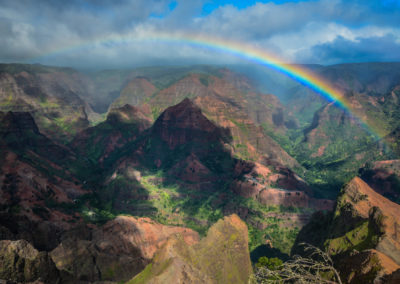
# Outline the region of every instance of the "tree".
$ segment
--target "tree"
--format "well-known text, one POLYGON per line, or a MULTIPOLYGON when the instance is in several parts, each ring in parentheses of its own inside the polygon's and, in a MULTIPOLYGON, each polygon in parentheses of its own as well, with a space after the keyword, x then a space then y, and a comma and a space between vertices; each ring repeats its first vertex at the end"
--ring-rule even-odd
POLYGON ((342 284, 340 277, 337 271, 333 266, 333 262, 329 255, 318 248, 309 244, 301 243, 300 245, 304 247, 304 251, 307 257, 296 256, 277 267, 272 266, 269 260, 259 260, 259 263, 266 263, 266 265, 257 265, 256 271, 252 277, 250 283, 282 284, 287 283, 305 284, 314 283, 333 284, 335 283, 342 284))
POLYGON ((265 256, 259 258, 257 263, 256 266, 256 267, 260 268, 261 267, 266 267, 271 270, 275 270, 279 268, 283 263, 282 260, 276 257, 272 258, 269 258, 265 256))

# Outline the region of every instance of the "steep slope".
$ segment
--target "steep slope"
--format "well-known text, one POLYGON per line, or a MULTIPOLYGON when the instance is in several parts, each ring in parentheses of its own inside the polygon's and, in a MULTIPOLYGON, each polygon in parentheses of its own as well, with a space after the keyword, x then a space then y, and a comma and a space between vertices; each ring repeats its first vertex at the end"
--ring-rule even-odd
POLYGON ((77 134, 73 140, 69 145, 77 152, 87 157, 91 160, 102 163, 113 151, 136 139, 141 132, 150 127, 152 121, 139 109, 127 104, 122 107, 113 109, 108 112, 107 119, 95 126, 86 129, 77 134))
POLYGON ((277 163, 287 167, 301 171, 301 168, 297 161, 290 156, 270 136, 266 135, 262 126, 258 125, 246 114, 239 108, 233 106, 228 103, 212 97, 199 97, 194 99, 195 104, 201 108, 210 120, 214 121, 217 125, 228 128, 232 134, 232 151, 237 157, 242 159, 256 161, 268 166, 277 163))
POLYGON ((158 90, 147 78, 141 77, 136 77, 129 82, 122 90, 119 97, 111 104, 110 108, 116 108, 126 105, 124 104, 129 104, 133 106, 137 106, 150 99, 151 96, 158 90))
POLYGON ((87 193, 77 177, 87 165, 83 160, 79 160, 70 150, 63 146, 56 144, 40 133, 30 113, 20 113, 8 112, 0 122, 0 155, 1 159, 0 174, 0 199, 1 207, 0 211, 1 227, 6 236, 21 237, 33 242, 37 248, 43 249, 52 247, 60 236, 60 232, 71 227, 71 223, 80 220, 80 216, 73 215, 69 209, 74 207, 74 201, 87 193))
MULTIPOLYGON (((376 192, 360 179, 356 177, 344 187, 338 199, 336 207, 332 214, 325 215, 320 213, 315 215, 308 225, 304 227, 297 237, 296 243, 309 242, 322 248, 333 257, 336 266, 345 282, 353 283, 370 282, 374 279, 390 273, 399 268, 400 262, 400 239, 399 231, 400 205, 393 203, 376 192)), ((291 253, 298 253, 299 249, 295 245, 291 253)))
POLYGON ((83 94, 82 98, 90 104, 97 113, 106 113, 113 101, 119 96, 121 91, 126 83, 133 78, 132 71, 133 70, 125 69, 120 70, 116 69, 109 70, 104 70, 88 72, 85 74, 89 80, 88 81, 89 92, 83 94))
POLYGON ((202 239, 199 243, 189 246, 183 242, 182 238, 177 237, 171 238, 155 256, 153 261, 138 275, 128 283, 248 283, 249 277, 252 270, 248 249, 248 234, 246 226, 237 215, 232 215, 221 220, 211 227, 206 237, 202 239))
POLYGON ((215 125, 204 116, 199 108, 194 105, 192 101, 187 98, 181 102, 169 108, 161 114, 154 124, 152 132, 154 136, 159 138, 166 143, 171 150, 173 150, 178 146, 186 144, 190 142, 201 143, 208 141, 212 142, 217 140, 225 134, 215 125))
POLYGON ((38 128, 31 114, 27 112, 10 112, 2 115, 2 119, 0 122, 0 127, 1 143, 17 151, 27 151, 31 150, 40 155, 45 156, 46 154, 50 154, 52 159, 59 160, 61 161, 69 156, 73 155, 66 147, 58 145, 53 142, 48 138, 40 133, 38 128))

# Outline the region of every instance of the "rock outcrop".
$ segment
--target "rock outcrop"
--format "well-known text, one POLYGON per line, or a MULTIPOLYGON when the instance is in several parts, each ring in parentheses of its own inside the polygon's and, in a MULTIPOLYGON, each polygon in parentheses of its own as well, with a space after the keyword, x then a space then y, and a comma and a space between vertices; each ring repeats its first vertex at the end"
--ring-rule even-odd
MULTIPOLYGON (((400 264, 400 205, 394 203, 377 193, 357 176, 343 188, 336 205, 334 212, 328 214, 318 213, 314 215, 309 224, 302 229, 297 238, 296 243, 307 242, 322 248, 333 257, 336 266, 345 280, 350 283, 371 283, 375 279, 381 278, 397 269, 400 264)), ((291 254, 302 253, 295 244, 291 254)))
POLYGON ((38 252, 31 244, 24 240, 11 241, 9 240, 2 240, 0 243, 0 279, 3 279, 15 282, 24 282, 22 283, 38 281, 42 283, 56 283, 59 278, 59 274, 54 263, 47 252, 38 252))
POLYGON ((243 221, 235 214, 220 220, 210 228, 206 237, 196 244, 190 246, 185 243, 181 236, 171 238, 155 256, 152 262, 139 274, 128 283, 138 283, 247 283, 252 271, 248 248, 248 235, 247 228, 243 221))
POLYGON ((318 199, 311 197, 311 191, 305 181, 290 170, 286 168, 277 166, 278 172, 274 172, 263 164, 240 161, 236 165, 235 169, 240 178, 234 180, 231 186, 231 190, 242 197, 248 198, 252 198, 265 205, 270 205, 301 208, 312 208, 318 210, 332 210, 334 203, 332 200, 324 199, 318 199))
POLYGON ((166 226, 157 223, 148 218, 137 218, 124 216, 120 216, 98 228, 92 231, 89 238, 83 239, 75 237, 67 238, 61 242, 58 247, 51 251, 50 255, 64 279, 71 282, 80 280, 83 281, 124 281, 128 280, 141 271, 150 262, 157 250, 167 242, 168 238, 174 235, 179 234, 184 242, 189 245, 198 241, 198 234, 190 229, 180 227, 166 226))

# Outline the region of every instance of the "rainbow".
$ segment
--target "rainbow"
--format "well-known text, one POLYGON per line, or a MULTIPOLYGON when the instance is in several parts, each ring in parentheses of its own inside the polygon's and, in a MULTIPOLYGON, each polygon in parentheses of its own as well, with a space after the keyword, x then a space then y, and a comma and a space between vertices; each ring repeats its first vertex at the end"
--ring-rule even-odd
POLYGON ((288 76, 289 77, 314 91, 324 97, 327 101, 331 102, 345 111, 359 122, 361 126, 373 136, 377 140, 384 136, 378 134, 380 130, 375 130, 368 122, 357 115, 354 109, 352 109, 351 104, 341 92, 330 84, 315 74, 301 66, 285 63, 277 57, 263 50, 242 42, 233 41, 225 39, 213 37, 208 35, 194 35, 182 33, 161 33, 157 32, 145 37, 134 37, 133 35, 113 36, 96 40, 80 43, 50 52, 44 54, 31 60, 36 60, 47 57, 65 53, 77 49, 93 47, 97 45, 109 45, 135 43, 142 42, 167 43, 173 43, 190 45, 196 47, 211 49, 218 52, 227 53, 268 67, 288 76))

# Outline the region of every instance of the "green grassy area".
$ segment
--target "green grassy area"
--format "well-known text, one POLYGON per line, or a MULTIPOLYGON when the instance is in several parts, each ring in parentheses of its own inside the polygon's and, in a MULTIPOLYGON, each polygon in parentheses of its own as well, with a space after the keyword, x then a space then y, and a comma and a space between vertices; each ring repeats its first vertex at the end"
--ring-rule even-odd
MULTIPOLYGON (((355 121, 350 119, 339 108, 329 108, 327 112, 319 115, 329 116, 320 121, 306 124, 297 129, 291 129, 284 133, 277 133, 270 125, 262 125, 265 133, 274 139, 279 144, 307 170, 304 175, 300 174, 311 186, 318 197, 335 198, 341 187, 352 178, 358 175, 358 170, 366 163, 370 161, 389 159, 397 158, 392 151, 383 150, 381 143, 378 143, 378 138, 370 133, 355 121), (310 134, 312 129, 315 133, 310 134)), ((371 117, 376 117, 375 124, 381 121, 384 128, 389 127, 395 127, 399 122, 395 121, 398 114, 388 103, 383 103, 382 107, 384 111, 378 111, 376 107, 373 111, 371 106, 368 107, 371 117), (389 121, 382 122, 384 112, 391 113, 394 118, 385 118, 389 121)))

